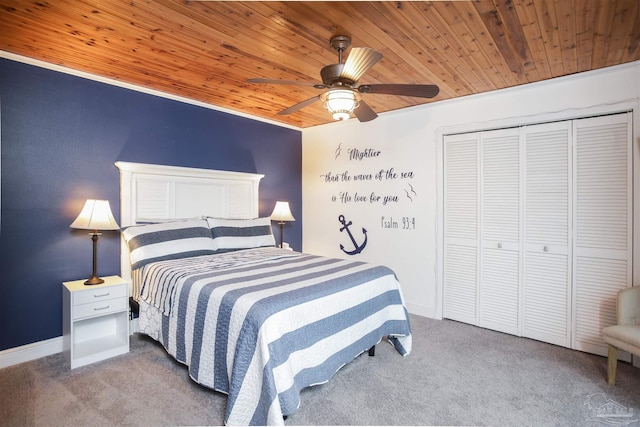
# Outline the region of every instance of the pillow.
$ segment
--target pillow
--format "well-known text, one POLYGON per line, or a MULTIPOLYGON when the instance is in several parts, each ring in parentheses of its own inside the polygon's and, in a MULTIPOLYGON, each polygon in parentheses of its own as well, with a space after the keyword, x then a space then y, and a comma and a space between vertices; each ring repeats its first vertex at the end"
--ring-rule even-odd
POLYGON ((207 220, 216 250, 220 252, 261 247, 275 246, 275 240, 272 231, 270 217, 251 219, 222 219, 209 217, 207 220))
POLYGON ((129 248, 132 271, 151 262, 211 254, 216 252, 206 219, 192 219, 128 227, 122 232, 129 248))

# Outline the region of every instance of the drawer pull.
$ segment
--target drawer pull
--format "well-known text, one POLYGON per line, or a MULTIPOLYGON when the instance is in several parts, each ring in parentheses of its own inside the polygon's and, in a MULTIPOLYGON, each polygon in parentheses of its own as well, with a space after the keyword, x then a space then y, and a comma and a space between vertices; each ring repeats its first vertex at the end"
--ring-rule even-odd
POLYGON ((107 293, 99 295, 95 295, 94 293, 94 298, 99 298, 109 296, 110 294, 108 291, 107 293))
POLYGON ((108 305, 104 307, 94 307, 94 311, 99 311, 109 309, 110 306, 108 305))

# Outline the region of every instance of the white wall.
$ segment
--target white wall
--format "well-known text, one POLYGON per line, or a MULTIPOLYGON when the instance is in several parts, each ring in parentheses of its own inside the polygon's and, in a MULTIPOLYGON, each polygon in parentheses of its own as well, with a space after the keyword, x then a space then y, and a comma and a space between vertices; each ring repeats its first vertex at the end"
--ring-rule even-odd
POLYGON ((385 264, 394 269, 400 280, 409 312, 430 317, 441 317, 441 295, 439 247, 439 185, 442 171, 440 149, 442 134, 548 121, 634 109, 634 140, 638 146, 640 115, 640 62, 628 64, 509 89, 421 106, 383 114, 372 122, 361 123, 354 119, 303 130, 303 252, 385 264), (353 223, 349 228, 357 244, 364 240, 363 227, 367 230, 367 243, 361 253, 349 256, 340 249, 341 243, 348 251, 355 247, 338 220, 340 214, 353 223), (370 148, 376 156, 353 159, 349 154, 354 148, 362 152, 370 148), (384 199, 370 200, 371 192, 383 197, 387 195, 398 198, 383 205, 384 199), (372 174, 372 180, 355 181, 357 174, 372 174), (388 177, 386 171, 392 168, 398 175, 394 178, 388 177), (336 182, 325 180, 329 173, 338 177, 336 182), (345 192, 353 198, 349 200, 339 197, 345 192), (409 172, 411 176, 401 177, 399 172, 409 172), (355 201, 355 193, 366 198, 355 201), (399 228, 392 228, 394 221, 399 228), (375 177, 382 170, 382 176, 375 177))

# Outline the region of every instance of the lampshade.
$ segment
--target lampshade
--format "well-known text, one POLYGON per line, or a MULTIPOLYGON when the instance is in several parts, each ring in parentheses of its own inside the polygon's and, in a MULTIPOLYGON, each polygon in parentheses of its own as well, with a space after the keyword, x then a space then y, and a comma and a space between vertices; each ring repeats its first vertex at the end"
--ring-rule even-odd
POLYGON ((347 89, 332 89, 322 94, 321 99, 325 107, 332 115, 335 120, 347 120, 359 104, 359 98, 354 90, 347 89))
POLYGON ((273 211, 269 219, 281 222, 286 221, 295 221, 295 219, 291 213, 290 208, 288 202, 281 201, 277 201, 273 211))
POLYGON ((80 213, 70 226, 70 228, 92 230, 117 230, 120 228, 113 217, 108 200, 98 200, 88 199, 80 213))

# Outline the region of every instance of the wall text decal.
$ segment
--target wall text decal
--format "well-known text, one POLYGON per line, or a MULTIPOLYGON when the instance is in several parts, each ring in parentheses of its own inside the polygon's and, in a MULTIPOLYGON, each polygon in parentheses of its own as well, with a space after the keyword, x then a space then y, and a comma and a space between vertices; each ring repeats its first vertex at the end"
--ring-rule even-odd
MULTIPOLYGON (((330 202, 348 206, 367 208, 381 209, 379 225, 381 229, 388 230, 410 231, 416 229, 417 222, 411 211, 411 207, 418 198, 415 183, 416 174, 413 170, 409 170, 386 164, 383 149, 368 147, 348 148, 339 143, 334 152, 335 167, 330 166, 326 172, 320 175, 321 182, 330 188, 330 202), (397 213, 398 208, 403 211, 397 213)), ((357 210, 348 210, 349 215, 353 216, 358 214, 357 210)), ((348 231, 349 220, 348 225, 344 224, 341 230, 348 231)), ((354 248, 358 246, 349 232, 354 248)), ((339 216, 344 219, 344 215, 339 216)))
MULTIPOLYGON (((348 170, 337 172, 328 172, 319 176, 327 183, 356 183, 395 180, 409 180, 414 178, 414 171, 408 171, 396 172, 393 167, 388 169, 381 169, 374 173, 349 172, 348 170)), ((364 203, 364 202, 385 204, 399 202, 402 194, 412 202, 417 195, 412 183, 406 182, 402 188, 404 191, 401 195, 395 194, 379 194, 374 191, 368 193, 359 192, 351 193, 348 191, 340 191, 332 196, 331 201, 345 203, 364 203)))

